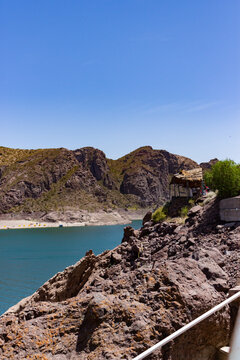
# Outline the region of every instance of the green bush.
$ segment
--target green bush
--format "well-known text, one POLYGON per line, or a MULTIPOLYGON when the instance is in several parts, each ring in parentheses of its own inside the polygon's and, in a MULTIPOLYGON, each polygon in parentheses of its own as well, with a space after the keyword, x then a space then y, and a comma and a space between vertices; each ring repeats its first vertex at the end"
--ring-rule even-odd
POLYGON ((195 203, 193 199, 190 199, 188 202, 189 206, 191 207, 195 205, 195 203))
POLYGON ((207 171, 204 176, 205 184, 214 191, 218 190, 218 198, 224 198, 236 196, 240 194, 240 165, 231 160, 227 159, 228 160, 220 161, 213 165, 211 170, 207 171))
POLYGON ((164 211, 164 207, 161 207, 157 209, 152 215, 152 219, 155 223, 160 222, 165 220, 167 216, 166 212, 164 211))
POLYGON ((183 206, 185 207, 182 207, 180 211, 180 215, 182 218, 186 217, 189 210, 189 207, 187 206, 183 206))

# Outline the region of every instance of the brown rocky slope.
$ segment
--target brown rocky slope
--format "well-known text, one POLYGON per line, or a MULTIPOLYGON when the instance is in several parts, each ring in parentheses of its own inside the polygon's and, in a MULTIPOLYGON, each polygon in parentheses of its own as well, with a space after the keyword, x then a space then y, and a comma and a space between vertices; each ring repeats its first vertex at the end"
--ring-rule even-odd
MULTIPOLYGON (((84 258, 74 265, 57 274, 47 282, 35 293, 0 318, 0 359, 52 359, 57 360, 80 359, 85 360, 100 359, 131 359, 135 356, 226 298, 229 288, 235 286, 240 274, 239 252, 240 248, 240 228, 237 223, 228 225, 219 224, 217 201, 213 201, 204 207, 193 207, 185 224, 148 222, 139 230, 134 230, 130 227, 125 228, 124 235, 121 245, 98 256, 89 251, 84 258)), ((227 306, 223 311, 217 313, 177 339, 172 344, 153 354, 147 359, 178 360, 215 360, 216 348, 227 344, 229 338, 230 320, 230 311, 227 306)))
POLYGON ((190 159, 161 150, 154 150, 150 147, 143 147, 117 160, 108 160, 102 151, 89 147, 83 148, 73 151, 62 148, 56 149, 23 150, 0 147, 0 214, 13 213, 37 214, 38 218, 43 216, 52 211, 63 213, 67 210, 83 210, 93 211, 124 208, 124 209, 153 207, 166 201, 168 194, 169 179, 172 174, 184 168, 189 169, 198 165, 190 159))

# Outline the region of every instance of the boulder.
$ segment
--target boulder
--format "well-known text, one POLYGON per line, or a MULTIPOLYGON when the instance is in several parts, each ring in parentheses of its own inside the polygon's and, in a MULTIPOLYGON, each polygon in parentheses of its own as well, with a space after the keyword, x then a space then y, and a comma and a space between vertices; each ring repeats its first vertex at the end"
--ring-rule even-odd
POLYGON ((143 218, 142 223, 143 225, 148 222, 151 221, 152 217, 152 212, 148 211, 150 212, 147 212, 145 216, 143 218))

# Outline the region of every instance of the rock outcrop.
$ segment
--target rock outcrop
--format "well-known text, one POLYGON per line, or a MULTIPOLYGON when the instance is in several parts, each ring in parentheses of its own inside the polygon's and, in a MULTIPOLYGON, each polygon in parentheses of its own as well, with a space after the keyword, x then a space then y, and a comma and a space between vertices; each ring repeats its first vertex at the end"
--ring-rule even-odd
POLYGON ((149 145, 136 150, 113 163, 112 166, 115 171, 120 168, 122 170, 118 177, 122 176, 122 181, 120 187, 120 191, 124 194, 133 194, 139 199, 142 206, 157 205, 161 205, 168 199, 169 193, 169 178, 175 173, 183 169, 191 169, 197 167, 197 163, 188 158, 177 155, 175 155, 163 150, 154 150, 149 145))
POLYGON ((204 171, 210 170, 214 164, 215 165, 219 160, 217 158, 213 158, 215 159, 212 159, 208 162, 204 162, 200 163, 200 166, 203 170, 204 171))
MULTIPOLYGON (((0 318, 0 359, 53 359, 57 360, 78 359, 84 360, 99 359, 131 359, 135 356, 226 298, 230 288, 235 286, 240 274, 240 228, 236 222, 230 228, 219 223, 217 202, 215 200, 204 207, 198 206, 192 209, 185 224, 180 225, 166 222, 156 224, 147 220, 139 231, 129 227, 125 228, 124 235, 121 245, 98 256, 94 255, 91 250, 76 264, 55 275, 30 297, 10 310, 0 318)), ((228 307, 217 313, 177 339, 173 343, 154 353, 148 359, 177 360, 214 360, 216 349, 228 343, 230 324, 230 312, 228 307)))

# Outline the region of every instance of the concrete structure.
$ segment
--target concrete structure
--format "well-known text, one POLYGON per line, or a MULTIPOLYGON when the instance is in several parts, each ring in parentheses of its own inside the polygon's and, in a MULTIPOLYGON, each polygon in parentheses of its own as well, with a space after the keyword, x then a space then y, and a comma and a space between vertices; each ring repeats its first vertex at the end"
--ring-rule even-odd
POLYGON ((173 194, 174 197, 180 196, 178 197, 186 197, 191 198, 195 196, 199 196, 203 191, 203 175, 202 168, 194 168, 196 169, 186 170, 182 170, 178 173, 173 175, 169 187, 170 198, 171 198, 173 194))
POLYGON ((230 222, 235 221, 240 221, 240 196, 236 196, 238 197, 235 197, 224 199, 220 201, 220 216, 221 220, 230 222))

